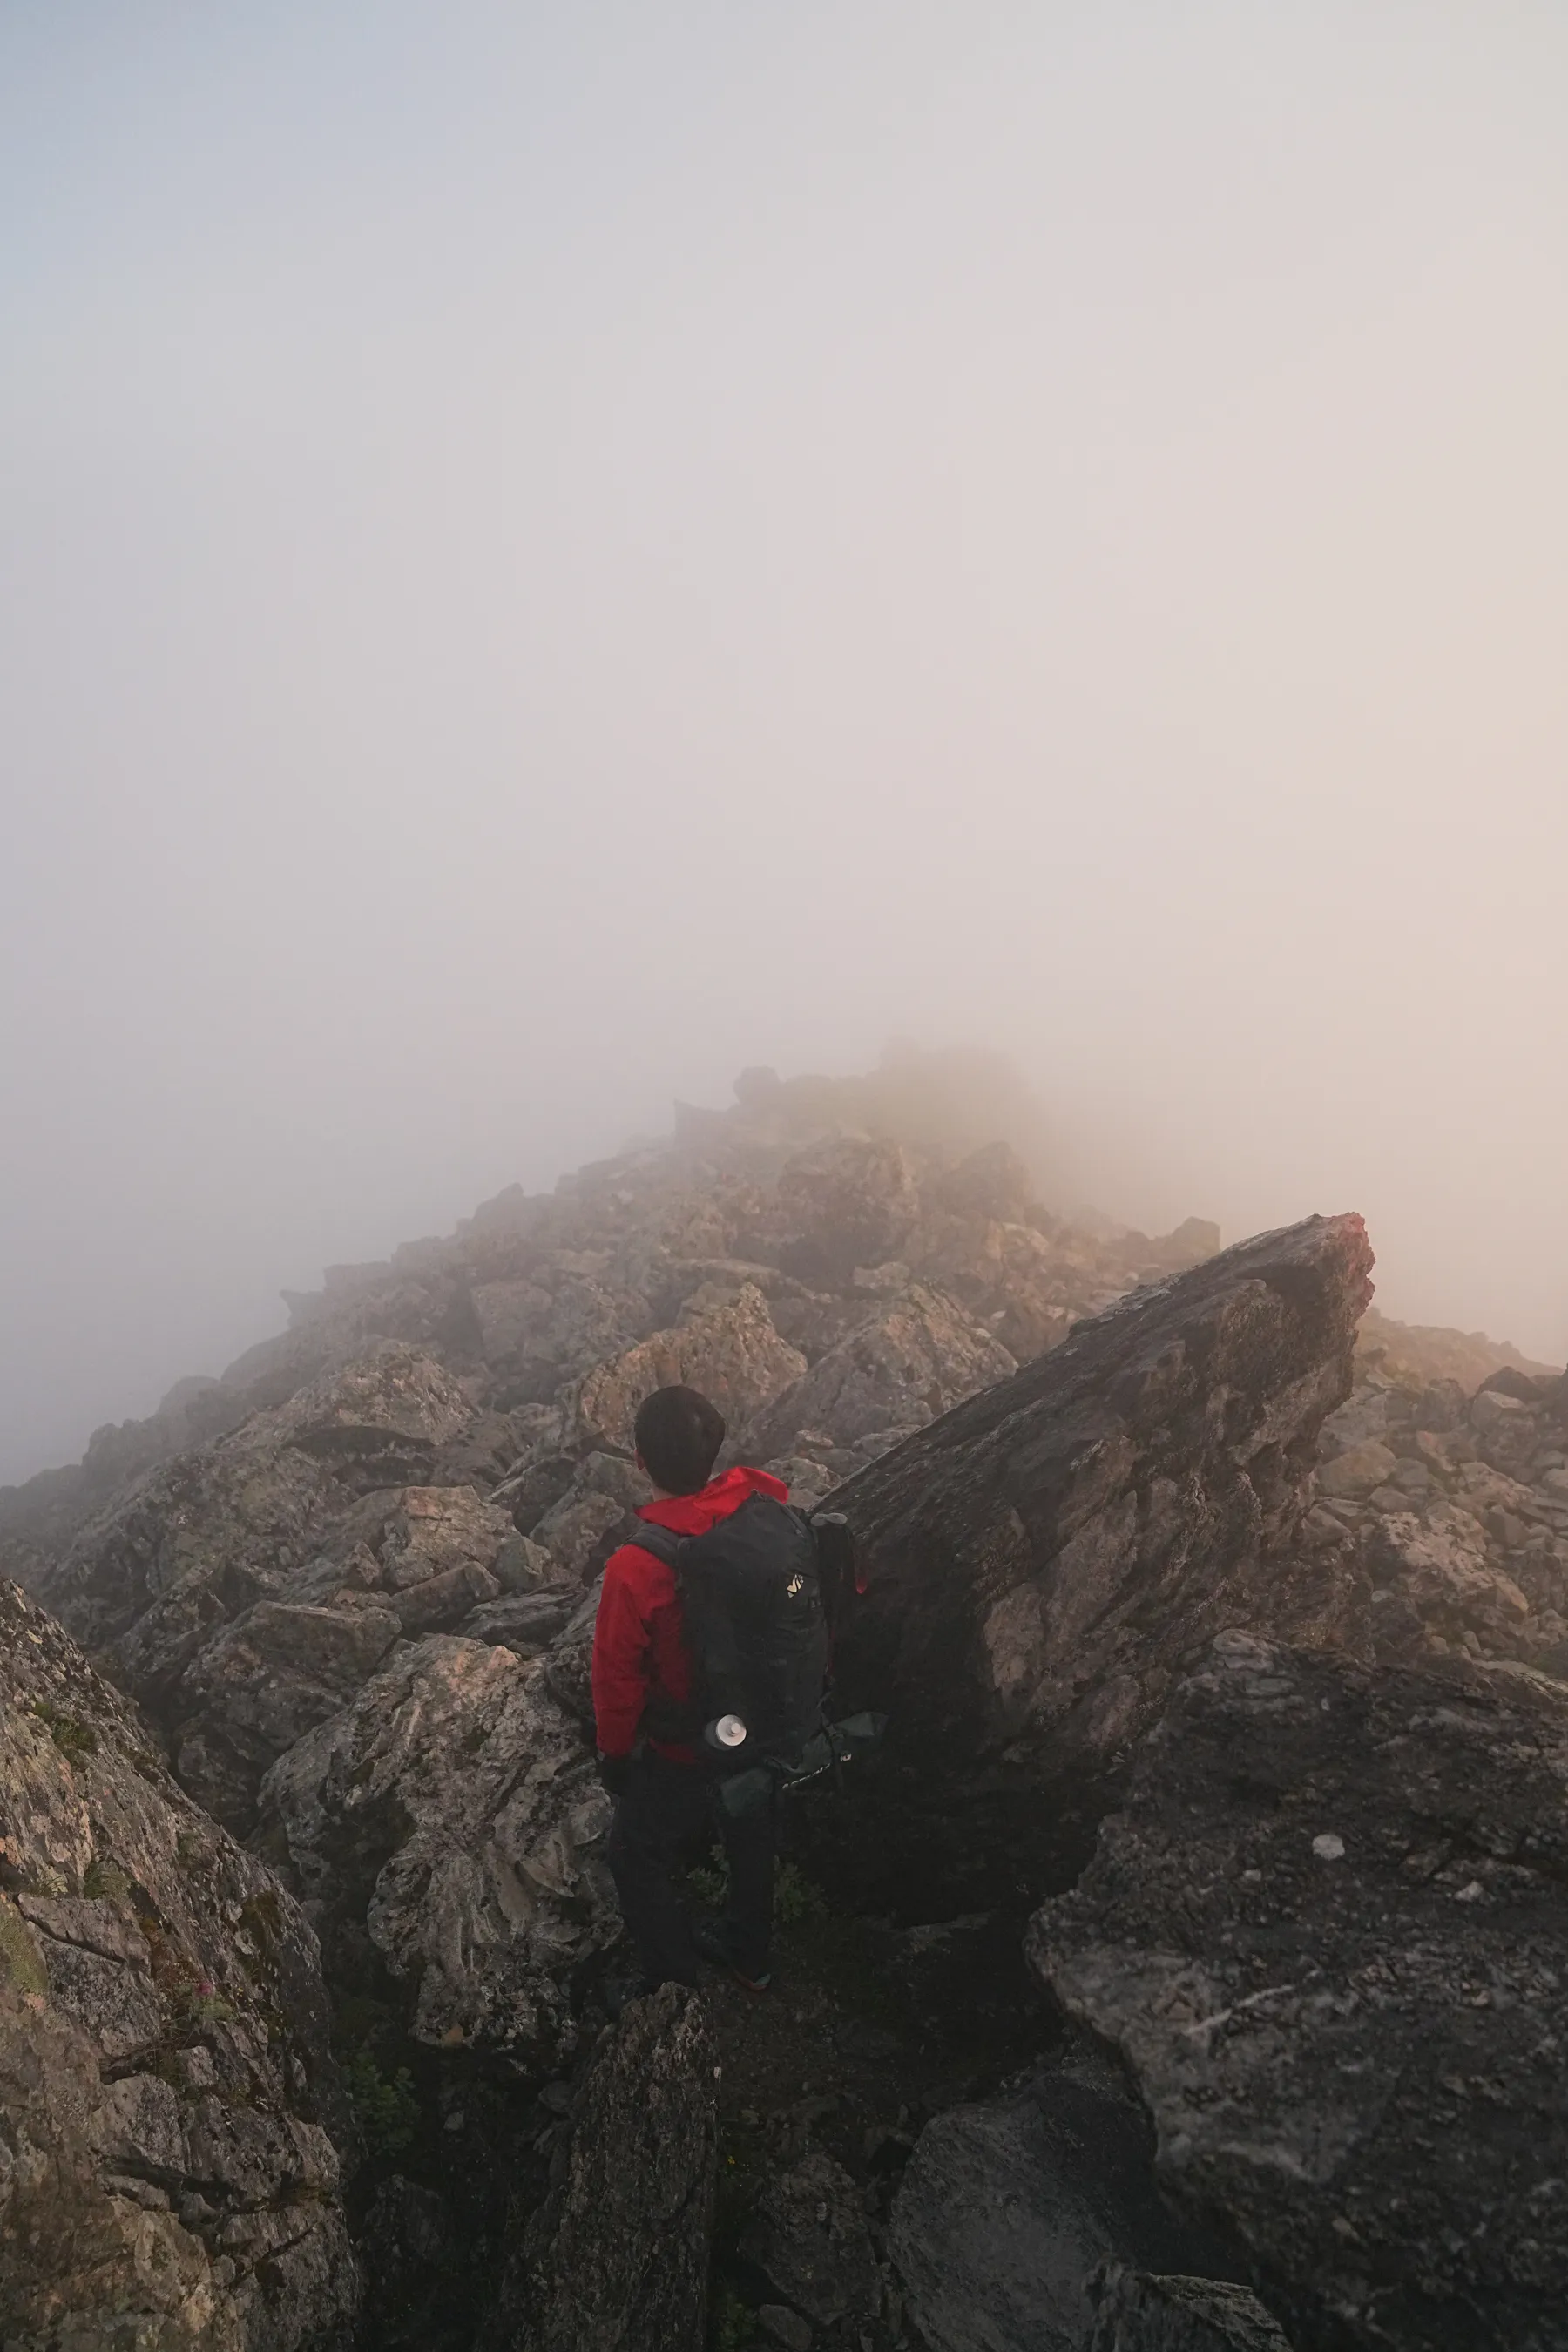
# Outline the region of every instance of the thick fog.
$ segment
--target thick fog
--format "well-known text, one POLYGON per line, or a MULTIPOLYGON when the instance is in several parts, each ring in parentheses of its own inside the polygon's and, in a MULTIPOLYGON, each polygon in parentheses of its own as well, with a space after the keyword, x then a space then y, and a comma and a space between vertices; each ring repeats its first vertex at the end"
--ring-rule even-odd
POLYGON ((0 1475, 24 1475, 279 1326, 278 1290, 426 1232, 667 1120, 671 1097, 721 1102, 742 1064, 850 1070, 898 1036, 1001 1046, 1037 1077, 1061 1126, 1058 1188, 1152 1229, 1204 1213, 1230 1237, 1320 1208, 1367 1213, 1388 1312, 1485 1329, 1561 1361, 1568 1329, 1568 14, 1556 5, 1067 5, 795 0, 795 5, 172 5, 62 0, 0 12, 0 678, 4 756, 0 1475))

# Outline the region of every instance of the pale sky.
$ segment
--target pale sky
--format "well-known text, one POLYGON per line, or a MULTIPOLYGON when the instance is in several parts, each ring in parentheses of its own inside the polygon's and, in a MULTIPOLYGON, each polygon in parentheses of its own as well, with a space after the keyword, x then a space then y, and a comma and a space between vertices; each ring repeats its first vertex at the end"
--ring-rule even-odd
POLYGON ((0 1475, 26 1474, 279 1325, 277 1291, 454 1221, 514 1177, 532 1185, 666 1118, 672 1095, 721 1102, 742 1064, 851 1069, 896 1034, 1010 1049, 1062 1108, 1063 1182, 1144 1225, 1215 1215, 1228 1238, 1321 1208, 1367 1214, 1389 1312, 1486 1329, 1561 1361, 1568 1338, 1568 9, 1549 5, 988 5, 988 0, 561 6, 271 0, 255 10, 7 0, 0 20, 0 1475))

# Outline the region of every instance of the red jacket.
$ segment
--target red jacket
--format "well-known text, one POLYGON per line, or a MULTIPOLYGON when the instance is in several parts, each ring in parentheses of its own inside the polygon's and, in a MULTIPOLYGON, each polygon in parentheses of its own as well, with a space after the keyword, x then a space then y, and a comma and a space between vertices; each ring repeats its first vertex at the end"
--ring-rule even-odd
MULTIPOLYGON (((692 1680, 674 1570, 634 1542, 620 1547, 608 1560, 595 1622, 592 1664, 592 1684, 598 1749, 607 1757, 623 1757, 631 1751, 647 1703, 657 1693, 683 1703, 691 1695, 692 1680)), ((732 1514, 755 1492, 784 1502, 789 1491, 781 1480, 754 1468, 736 1467, 721 1475, 695 1495, 662 1499, 640 1507, 638 1517, 683 1536, 700 1535, 732 1514)), ((650 1741, 658 1752, 674 1760, 692 1761, 689 1747, 650 1741)))

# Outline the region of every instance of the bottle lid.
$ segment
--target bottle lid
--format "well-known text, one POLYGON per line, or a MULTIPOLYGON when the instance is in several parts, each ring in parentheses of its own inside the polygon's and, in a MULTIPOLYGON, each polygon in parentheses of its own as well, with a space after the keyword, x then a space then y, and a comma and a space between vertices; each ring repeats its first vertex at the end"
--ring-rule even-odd
POLYGON ((714 1734, 718 1743, 724 1747, 732 1748, 743 1744, 747 1737, 747 1728, 742 1719, 731 1713, 718 1718, 714 1726, 714 1734))

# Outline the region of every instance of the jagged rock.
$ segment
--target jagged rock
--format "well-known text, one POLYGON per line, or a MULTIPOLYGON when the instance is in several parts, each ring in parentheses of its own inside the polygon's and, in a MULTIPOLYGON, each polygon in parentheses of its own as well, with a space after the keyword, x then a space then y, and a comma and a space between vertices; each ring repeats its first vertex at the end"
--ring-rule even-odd
POLYGON ((810 2352, 816 2337, 810 2324, 803 2315, 785 2305, 766 2304, 758 2307, 755 2316, 757 2329, 764 2344, 780 2347, 782 2352, 810 2352))
POLYGON ((308 1730, 337 1712, 371 1675, 404 1629, 398 1614, 385 1608, 324 1609, 263 1601, 200 1653, 183 1679, 179 1699, 185 1722, 175 1748, 176 1769, 184 1785, 209 1811, 237 1833, 249 1827, 256 1788, 271 1761, 308 1730))
POLYGON ((1089 2275, 1106 2259, 1162 2266, 1190 2263, 1207 2250, 1194 2232, 1184 2233, 1163 2211, 1152 2177, 1152 2137, 1146 2118, 1116 2069, 1087 2043, 1074 2045, 1019 2095, 984 2105, 959 2105, 937 2116, 921 2134, 891 2210, 887 2245, 910 2314, 931 2352, 1082 2352, 1091 2323, 1089 2275))
POLYGON ((717 2064, 700 1999, 671 1984, 649 2000, 635 2002, 595 2059, 578 2107, 563 2172, 542 2210, 530 2221, 485 2340, 489 2352, 703 2352, 709 2256, 717 2158, 717 2064))
POLYGON ((508 1647, 521 1656, 530 1656, 550 1645, 577 1607, 579 1596, 574 1588, 554 1588, 510 1596, 474 1610, 457 1630, 463 1638, 508 1647))
POLYGON ((1439 1675, 1383 1669, 1223 1634, 1141 1752, 1126 1811, 1105 1823, 1095 1861, 1077 1889, 1046 1905, 1027 1937, 1031 1958, 1068 2013, 1120 2048, 1158 2129, 1158 2177, 1178 2206, 1228 2228, 1293 2336, 1400 2352, 1471 2342, 1559 2352, 1568 2296, 1568 2238, 1560 2210, 1568 2161, 1568 1986, 1561 1962, 1568 1930, 1568 1692, 1522 1670, 1454 1665, 1439 1675))
POLYGON ((526 1538, 531 1537, 541 1518, 563 1498, 574 1484, 578 1466, 576 1456, 550 1447, 531 1457, 498 1484, 490 1496, 495 1506, 510 1510, 515 1527, 526 1538))
POLYGON ((438 1634, 399 1649, 344 1711, 310 1732, 274 1765, 260 1789, 258 1841, 317 1908, 330 1968, 366 1933, 394 1979, 407 1986, 414 2037, 431 2045, 502 2052, 517 2065, 548 2067, 572 2053, 577 2035, 566 1984, 573 1969, 614 1937, 617 1914, 602 1850, 611 1814, 580 1727, 563 1711, 545 1683, 543 1662, 525 1662, 504 1648, 438 1634))
POLYGON ((854 2181, 826 2152, 814 2148, 793 2168, 766 2179, 741 2240, 742 2253, 759 2269, 778 2296, 822 2326, 852 2315, 873 2316, 880 2307, 880 2281, 868 2227, 854 2181))
POLYGON ((129 1688, 155 1706, 218 1626, 259 1599, 279 1597, 367 1487, 405 1487, 411 1468, 428 1469, 443 1444, 461 1436, 474 1423, 474 1410, 449 1375, 429 1359, 389 1343, 370 1357, 251 1420, 229 1435, 157 1471, 116 1511, 87 1529, 50 1579, 43 1597, 80 1640, 94 1646, 111 1645, 129 1688))
POLYGON ((0 2339, 17 2347, 113 2345, 208 2352, 242 2346, 292 2352, 334 2338, 358 2303, 358 2275, 338 2196, 339 2159, 332 2136, 353 2138, 331 2052, 316 1938, 273 1874, 196 1810, 166 1771, 132 1707, 95 1675, 59 1627, 11 1584, 0 1597, 0 2339))
POLYGON ((626 1507, 615 1497, 595 1491, 581 1492, 574 1487, 537 1524, 534 1539, 550 1552, 564 1577, 577 1581, 601 1565, 632 1524, 626 1507))
POLYGON ((1108 2265, 1089 2284, 1097 2315, 1086 2352, 1291 2352, 1290 2345, 1270 2315, 1247 2287, 1207 2279, 1152 2275, 1108 2265))
POLYGON ((1049 1235, 1037 1223, 1004 1222, 948 1213, 926 1218, 910 1247, 921 1277, 952 1296, 1020 1361, 1031 1360, 1065 1339, 1074 1320, 1131 1286, 1120 1269, 1109 1285, 1100 1273, 1077 1262, 1079 1254, 1058 1235, 1049 1235))
POLYGON ((795 1225, 795 1235, 783 1262, 787 1271, 809 1280, 821 1276, 832 1283, 846 1283, 856 1266, 872 1266, 896 1257, 920 1216, 920 1200, 911 1160, 898 1142, 846 1136, 831 1138, 794 1157, 781 1171, 776 1186, 780 1210, 795 1225))
POLYGON ((1481 1528, 1475 1520, 1455 1513, 1442 1526, 1426 1524, 1406 1510, 1382 1518, 1365 1538, 1364 1555, 1373 1583, 1373 1623, 1380 1655, 1401 1655, 1391 1624, 1400 1603, 1426 1628, 1453 1641, 1469 1628, 1489 1646, 1502 1649, 1530 1613, 1530 1601, 1510 1577, 1489 1561, 1481 1528))
POLYGON ((366 2277, 366 2315, 371 2342, 377 2347, 416 2347, 442 2342, 442 2320, 450 2314, 451 2284, 447 2273, 454 2241, 451 2211, 446 2200, 433 2189, 394 2172, 378 2185, 364 2218, 360 2241, 366 2277))
POLYGON ((114 1673, 165 1728, 182 1782, 237 1835, 249 1831, 259 1779, 279 1753, 348 1701, 396 1638, 451 1628, 530 1568, 509 1516, 463 1485, 406 1484, 411 1462, 427 1472, 475 1429, 473 1407, 440 1366, 407 1349, 387 1346, 211 1446, 163 1469, 102 1527, 88 1530, 46 1589, 72 1625, 106 1646, 114 1673))
MULTIPOLYGON (((1079 1327, 1062 1348, 957 1409, 852 1479, 834 1498, 856 1528, 869 1583, 841 1643, 837 1685, 846 1704, 879 1706, 892 1714, 883 1780, 929 1859, 962 1852, 965 1869, 990 1859, 1038 1885, 1064 1865, 1055 1839, 1076 1834, 1064 1771, 1089 1782, 1154 1716, 1176 1676, 1224 1624, 1272 1625, 1307 1640, 1370 1642, 1365 1579, 1335 1551, 1288 1549, 1310 1500, 1310 1474, 1321 1421, 1349 1391, 1353 1329, 1366 1294, 1370 1253, 1359 1218, 1319 1219, 1244 1244, 1079 1327)), ((890 1826, 888 1856, 908 1848, 890 1826)))
POLYGON ((799 1433, 808 1429, 825 1432, 840 1446, 900 1423, 905 1429, 934 1417, 978 1390, 1016 1370, 1014 1358, 994 1338, 942 1295, 917 1285, 852 1331, 751 1423, 742 1436, 747 1450, 759 1459, 787 1454, 799 1433))
POLYGON ((1026 1162, 1009 1143, 1000 1140, 978 1148, 952 1168, 942 1171, 922 1190, 922 1197, 941 1208, 959 1214, 1001 1223, 1016 1223, 1021 1219, 1034 1200, 1034 1183, 1026 1162))
POLYGON ((658 1333, 592 1371, 582 1383, 577 1401, 577 1424, 584 1442, 631 1449, 636 1411, 647 1395, 662 1385, 681 1383, 698 1388, 714 1402, 734 1430, 797 1380, 805 1369, 805 1359, 777 1335, 763 1294, 748 1283, 731 1304, 701 1311, 671 1330, 658 1333))
POLYGON ((510 1515, 462 1485, 408 1488, 377 1500, 384 1517, 376 1547, 386 1587, 395 1593, 474 1565, 491 1570, 503 1546, 512 1541, 514 1531, 510 1515))
POLYGON ((595 1719, 591 1686, 591 1665, 594 1629, 604 1581, 602 1575, 586 1590, 573 1614, 552 1643, 544 1663, 545 1679, 552 1693, 569 1716, 591 1732, 595 1719))
POLYGON ((1496 1469, 1514 1477, 1524 1477, 1540 1443, 1541 1424, 1534 1408, 1537 1399, 1526 1403, 1514 1394, 1494 1387, 1482 1390, 1470 1403, 1468 1421, 1483 1459, 1496 1469))
POLYGON ((1319 1490, 1326 1496, 1355 1500, 1367 1498, 1394 1476, 1397 1467, 1397 1458, 1388 1446, 1375 1440, 1369 1440, 1348 1449, 1322 1466, 1318 1475, 1319 1490))

